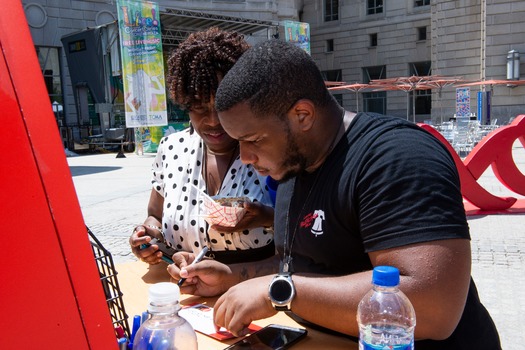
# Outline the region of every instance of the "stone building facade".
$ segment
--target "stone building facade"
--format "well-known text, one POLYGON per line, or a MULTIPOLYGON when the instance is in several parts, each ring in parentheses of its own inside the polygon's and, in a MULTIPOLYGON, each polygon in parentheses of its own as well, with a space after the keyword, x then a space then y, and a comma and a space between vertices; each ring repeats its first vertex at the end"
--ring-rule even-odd
MULTIPOLYGON (((429 74, 460 77, 467 81, 486 79, 507 79, 507 53, 513 49, 525 55, 525 1, 515 0, 363 0, 349 1, 327 0, 304 0, 299 21, 310 23, 312 55, 329 77, 349 83, 366 82, 371 78, 387 78, 429 74)), ((419 103, 416 107, 417 121, 431 120, 438 121, 442 115, 446 118, 453 116, 455 112, 456 92, 454 87, 444 87, 440 97, 438 90, 415 92, 419 103)), ((525 86, 510 87, 502 86, 492 86, 491 112, 492 120, 497 119, 499 123, 505 123, 518 114, 525 113, 525 86)), ((407 110, 407 93, 398 91, 359 93, 361 110, 375 110, 404 117, 407 110)), ((471 87, 471 112, 476 113, 478 108, 477 93, 480 89, 490 92, 491 86, 471 87)), ((345 108, 356 110, 355 94, 349 91, 341 95, 345 108)), ((525 78, 525 64, 521 63, 521 79, 525 78)), ((486 118, 486 102, 481 103, 486 118)))
MULTIPOLYGON (((525 1, 513 0, 290 0, 283 1, 243 0, 216 0, 182 1, 158 0, 161 11, 165 16, 168 9, 182 9, 263 23, 266 29, 248 36, 252 42, 277 36, 279 24, 285 19, 309 23, 311 53, 328 80, 338 80, 348 83, 367 82, 371 79, 430 74, 459 77, 469 81, 484 79, 505 79, 507 72, 507 54, 511 49, 525 54, 525 1)), ((66 60, 60 39, 64 35, 90 27, 106 24, 117 19, 117 0, 22 0, 51 98, 55 103, 60 126, 79 124, 66 60)), ((525 86, 510 87, 502 86, 471 87, 471 112, 478 113, 477 90, 491 91, 491 118, 502 124, 524 111, 525 97, 525 86)), ((439 94, 438 89, 417 91, 415 98, 416 120, 438 122, 455 114, 456 91, 455 87, 444 87, 439 94)), ((375 111, 401 116, 412 114, 411 92, 393 91, 370 91, 358 94, 360 111, 375 111)), ((346 109, 357 110, 356 94, 350 91, 344 92, 333 92, 346 109)), ((483 113, 486 118, 486 96, 483 94, 483 113)), ((521 76, 525 76, 525 65, 521 63, 521 76)), ((172 34, 180 35, 175 29, 172 34)))

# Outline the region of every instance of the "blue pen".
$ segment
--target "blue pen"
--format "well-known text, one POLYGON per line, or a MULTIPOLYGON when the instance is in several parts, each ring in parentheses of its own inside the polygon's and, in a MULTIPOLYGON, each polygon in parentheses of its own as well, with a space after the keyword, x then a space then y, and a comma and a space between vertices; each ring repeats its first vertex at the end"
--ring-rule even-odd
POLYGON ((123 337, 118 339, 119 350, 126 350, 127 348, 127 338, 125 337, 123 337))
POLYGON ((142 323, 144 323, 149 317, 149 313, 146 311, 142 312, 141 324, 142 323))
POLYGON ((132 334, 131 332, 130 340, 128 345, 128 349, 132 349, 135 336, 141 324, 141 316, 139 315, 135 315, 133 321, 132 334))

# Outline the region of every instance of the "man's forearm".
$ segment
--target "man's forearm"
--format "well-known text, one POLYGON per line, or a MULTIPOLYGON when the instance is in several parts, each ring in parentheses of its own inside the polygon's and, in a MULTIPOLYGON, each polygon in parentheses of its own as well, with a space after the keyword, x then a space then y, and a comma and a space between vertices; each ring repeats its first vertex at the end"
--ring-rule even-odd
POLYGON ((351 275, 338 277, 312 275, 304 274, 292 275, 296 291, 296 297, 292 300, 291 309, 293 313, 306 320, 326 328, 354 336, 358 336, 358 331, 356 319, 357 306, 362 297, 371 289, 371 271, 351 275))
POLYGON ((257 261, 248 263, 244 263, 234 264, 230 265, 232 272, 233 277, 237 280, 236 284, 237 283, 256 277, 267 275, 274 274, 278 272, 279 262, 279 257, 276 253, 276 255, 261 261, 257 261))

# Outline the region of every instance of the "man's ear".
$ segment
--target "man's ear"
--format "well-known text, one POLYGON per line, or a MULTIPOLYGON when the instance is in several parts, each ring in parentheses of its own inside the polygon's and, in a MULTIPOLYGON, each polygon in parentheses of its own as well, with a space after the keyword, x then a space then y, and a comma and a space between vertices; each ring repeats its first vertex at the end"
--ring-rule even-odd
POLYGON ((288 117, 290 124, 302 131, 309 131, 313 126, 315 119, 315 107, 312 101, 305 99, 301 99, 296 102, 288 112, 288 117))

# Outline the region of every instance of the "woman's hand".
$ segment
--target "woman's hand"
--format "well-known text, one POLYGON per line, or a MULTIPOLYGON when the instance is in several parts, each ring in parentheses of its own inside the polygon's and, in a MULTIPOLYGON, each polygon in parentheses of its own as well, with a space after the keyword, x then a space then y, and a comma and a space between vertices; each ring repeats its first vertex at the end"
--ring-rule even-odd
POLYGON ((156 230, 150 228, 145 225, 138 225, 134 230, 129 240, 130 245, 133 253, 138 259, 152 265, 158 264, 162 259, 162 252, 160 252, 158 246, 154 244, 148 246, 144 248, 140 248, 144 245, 148 245, 152 239, 157 234, 156 230))
POLYGON ((237 232, 249 229, 260 227, 269 227, 273 226, 274 218, 274 210, 271 206, 267 206, 259 202, 244 202, 245 213, 242 219, 238 222, 236 226, 232 227, 228 227, 216 225, 212 225, 211 229, 212 228, 219 232, 227 232, 225 233, 237 232))
POLYGON ((224 293, 230 286, 233 282, 232 270, 226 265, 212 259, 206 258, 196 264, 192 264, 195 258, 195 254, 187 252, 178 252, 173 255, 174 264, 169 265, 167 269, 169 273, 176 283, 182 278, 186 279, 180 290, 183 293, 208 297, 218 295, 224 293))

